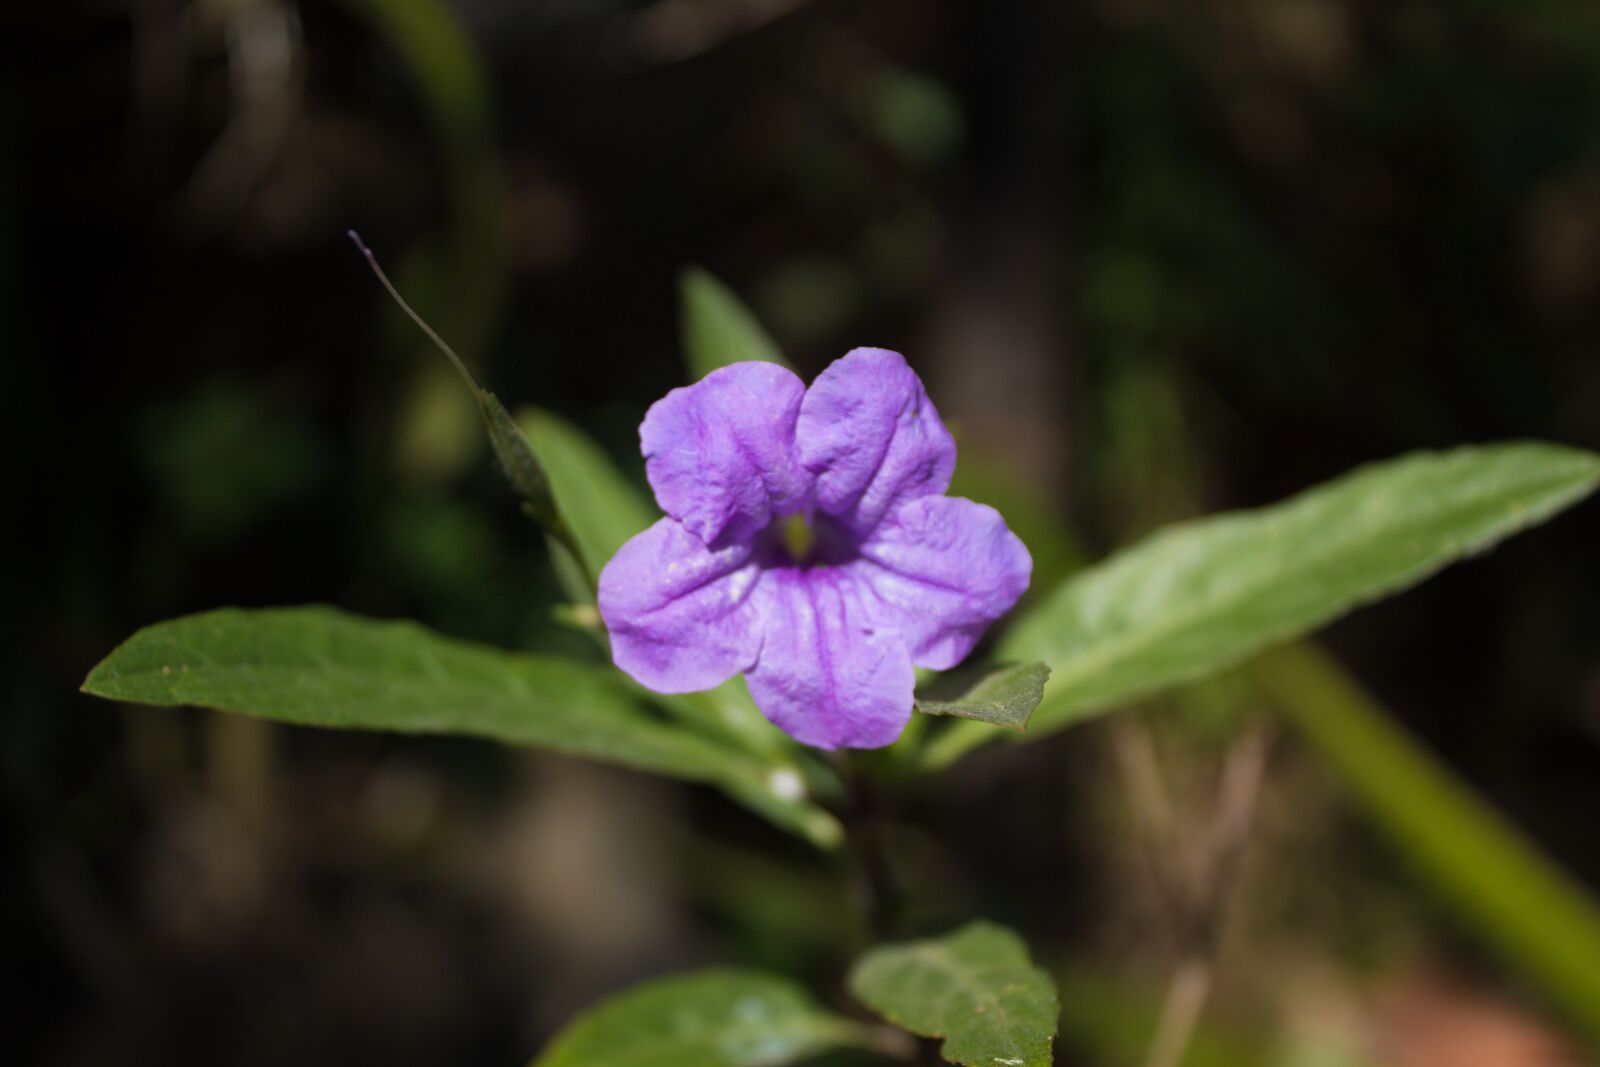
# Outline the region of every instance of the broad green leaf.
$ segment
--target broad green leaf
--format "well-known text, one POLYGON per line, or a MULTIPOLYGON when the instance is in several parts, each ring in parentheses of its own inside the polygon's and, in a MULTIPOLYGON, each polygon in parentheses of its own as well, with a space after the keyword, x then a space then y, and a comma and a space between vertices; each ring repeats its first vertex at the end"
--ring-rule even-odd
POLYGON ((111 699, 164 706, 191 705, 303 725, 416 733, 457 733, 545 747, 705 781, 720 777, 725 757, 715 746, 651 719, 611 671, 560 658, 513 654, 437 635, 411 622, 374 622, 320 606, 256 610, 220 609, 143 628, 91 671, 83 691, 111 699))
POLYGON ((718 968, 653 981, 616 996, 576 1018, 555 1037, 531 1067, 774 1067, 797 1062, 835 1048, 873 1045, 871 1029, 823 1010, 800 986, 788 979, 753 970, 718 968))
POLYGON ((558 514, 569 533, 591 581, 597 580, 600 571, 623 543, 661 517, 641 491, 626 478, 605 451, 581 429, 553 413, 530 407, 520 410, 516 422, 543 463, 558 514))
POLYGON ((797 772, 652 715, 617 672, 561 658, 510 653, 437 635, 411 622, 376 622, 315 606, 251 611, 223 609, 157 624, 139 631, 90 672, 83 691, 109 699, 164 706, 192 705, 293 724, 412 733, 453 733, 530 745, 718 786, 781 825, 800 832, 825 848, 839 842, 838 823, 814 804, 797 772))
MULTIPOLYGON (((1001 659, 1048 661, 1054 670, 1031 737, 1108 710, 1168 686, 1227 667, 1268 646, 1319 627, 1349 610, 1415 584, 1452 562, 1479 551, 1558 512, 1591 492, 1600 481, 1600 456, 1542 443, 1512 443, 1409 456, 1364 468, 1272 507, 1218 516, 1170 528, 1070 579, 1018 623, 996 650, 1001 659)), ((941 766, 988 738, 959 722, 928 747, 927 763, 941 766)))
POLYGON ((788 366, 779 349, 750 310, 744 306, 729 288, 702 268, 690 266, 680 275, 682 341, 691 380, 698 380, 718 368, 742 361, 766 361, 788 366))
POLYGON ((852 968, 847 980, 851 993, 895 1024, 921 1036, 946 1038, 940 1051, 945 1059, 972 1067, 1037 1067, 1052 1064, 1052 1043, 1057 1030, 1059 1011, 1054 983, 1044 971, 1031 965, 1025 945, 1011 930, 978 920, 940 938, 875 948, 861 957, 852 968))
POLYGON ((1295 645, 1264 656, 1249 669, 1271 703, 1323 758, 1400 852, 1500 955, 1536 982, 1585 1034, 1593 1048, 1600 1049, 1600 905, 1581 885, 1537 850, 1524 836, 1387 715, 1336 662, 1310 645, 1295 645))
POLYGON ((955 716, 987 723, 1020 732, 1025 731, 1030 717, 1041 701, 1051 669, 1041 663, 1001 665, 988 672, 961 696, 952 700, 917 699, 915 709, 928 715, 955 716))

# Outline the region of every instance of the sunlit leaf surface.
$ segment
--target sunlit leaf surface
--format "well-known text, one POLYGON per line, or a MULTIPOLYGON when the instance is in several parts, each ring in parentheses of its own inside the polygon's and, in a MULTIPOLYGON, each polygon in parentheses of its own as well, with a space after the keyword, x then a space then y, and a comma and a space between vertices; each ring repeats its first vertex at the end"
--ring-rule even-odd
POLYGON ((1019 732, 1025 730, 1030 717, 1041 701, 1051 671, 1042 663, 999 666, 988 672, 961 696, 951 700, 917 699, 916 710, 930 715, 953 716, 984 722, 1019 732))
MULTIPOLYGON (((1176 525, 1068 580, 1009 631, 996 653, 1005 659, 1045 661, 1053 670, 1030 737, 1100 713, 1168 686, 1232 665, 1266 646, 1317 628, 1353 608, 1415 584, 1452 562, 1481 550, 1548 517, 1590 493, 1600 481, 1600 457, 1579 450, 1538 443, 1517 443, 1417 454, 1370 466, 1270 507, 1176 525)), ((987 738, 961 723, 929 749, 930 763, 945 763, 987 738)))
POLYGON ((877 948, 860 957, 847 978, 852 993, 891 1022, 921 1036, 946 1038, 940 1052, 947 1060, 972 1067, 1041 1067, 1052 1063, 1052 1043, 1057 1030, 1059 1012, 1054 984, 1046 973, 1030 963, 1025 945, 1011 930, 980 920, 939 938, 877 948))
POLYGON ((870 1029, 822 1010, 800 985, 756 970, 714 969, 649 982, 610 999, 569 1023, 534 1062, 531 1067, 770 1067, 797 1062, 833 1048, 869 1043, 870 1029))
POLYGON ((827 846, 838 840, 838 823, 811 802, 794 771, 652 714, 616 671, 567 659, 511 653, 441 636, 413 623, 374 621, 315 606, 258 610, 223 609, 156 624, 138 632, 91 671, 82 688, 88 693, 120 701, 167 706, 192 705, 300 725, 401 732, 462 734, 539 747, 690 780, 716 784, 776 822, 827 846))

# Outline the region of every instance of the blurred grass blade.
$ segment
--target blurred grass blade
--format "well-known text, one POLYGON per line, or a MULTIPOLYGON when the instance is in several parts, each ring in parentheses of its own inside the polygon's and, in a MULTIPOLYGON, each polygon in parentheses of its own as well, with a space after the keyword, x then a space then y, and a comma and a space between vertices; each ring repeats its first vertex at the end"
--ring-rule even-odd
MULTIPOLYGON (((1104 973, 1103 965, 1080 963, 1055 973, 1061 989, 1061 1045, 1086 1054, 1085 1061, 1115 1067, 1138 1064, 1144 1060, 1161 1015, 1161 994, 1104 973)), ((1198 1028, 1180 1062, 1181 1067, 1283 1067, 1281 1060, 1272 1058, 1266 1051, 1219 1032, 1213 1023, 1198 1028)))
POLYGON ((921 1036, 946 1038, 940 1052, 945 1059, 972 1067, 1045 1067, 1052 1063, 1052 1043, 1057 1030, 1059 1012, 1055 987, 1048 974, 1030 963, 1025 944, 1010 929, 978 920, 940 938, 872 948, 851 967, 847 981, 852 994, 897 1025, 921 1036))
POLYGON ((1593 1047, 1600 1051, 1600 911, 1595 901, 1385 714, 1335 662, 1313 648, 1292 645, 1262 658, 1250 671, 1278 709, 1329 764, 1376 823, 1394 841, 1403 857, 1417 868, 1501 956, 1534 981, 1582 1030, 1593 1047))
MULTIPOLYGON (((392 265, 401 290, 465 355, 468 365, 477 365, 500 322, 508 289, 509 199, 496 134, 489 72, 455 5, 445 0, 342 0, 352 13, 370 23, 377 38, 394 54, 426 115, 444 198, 442 228, 419 236, 392 265)), ((400 409, 408 413, 397 445, 399 462, 409 471, 438 476, 472 457, 462 411, 454 408, 428 409, 439 378, 429 363, 403 370, 412 380, 401 384, 400 409), (452 447, 439 448, 441 435, 452 447)), ((395 341, 404 336, 392 328, 387 331, 395 341)))
POLYGON ((415 733, 468 735, 527 745, 718 786, 767 817, 827 848, 841 837, 837 822, 813 803, 797 771, 652 715, 615 671, 566 659, 517 654, 444 637, 410 622, 382 622, 351 616, 325 606, 254 610, 223 609, 164 622, 140 630, 91 671, 82 690, 108 699, 161 706, 191 705, 299 725, 415 733))
POLYGON ((778 347, 753 314, 726 285, 701 268, 691 266, 684 269, 680 277, 682 343, 691 381, 696 381, 718 368, 742 361, 766 361, 788 366, 778 347))
POLYGON ((416 88, 442 159, 449 214, 449 231, 424 254, 430 262, 426 280, 403 268, 396 275, 409 284, 424 279, 436 300, 425 300, 422 290, 413 294, 468 354, 477 352, 486 341, 505 299, 509 240, 509 202, 497 142, 489 71, 453 4, 443 0, 343 0, 347 7, 370 22, 377 34, 400 61, 416 88))
MULTIPOLYGON (((1364 468, 1280 504, 1174 526, 1072 578, 1018 622, 996 649, 1002 659, 1047 662, 1054 671, 1029 736, 1035 737, 1163 689, 1226 668, 1269 645, 1322 626, 1350 609, 1413 585, 1444 567, 1545 519, 1590 493, 1600 481, 1600 456, 1542 443, 1514 443, 1412 455, 1364 468)), ((924 751, 929 766, 941 766, 988 739, 980 728, 957 722, 924 751)))
POLYGON ((515 422, 543 464, 555 509, 592 584, 597 581, 601 570, 623 543, 660 517, 648 498, 624 476, 604 449, 580 428, 552 413, 532 407, 520 408, 515 422))
POLYGON ((347 235, 366 260, 372 272, 394 302, 450 362, 476 402, 495 456, 506 478, 522 497, 528 513, 555 536, 567 541, 572 536, 561 521, 548 477, 539 458, 519 427, 496 396, 480 386, 458 353, 408 302, 387 275, 374 254, 354 230, 348 230, 347 235))
MULTIPOLYGON (((1062 1006, 1060 1045, 1083 1055, 1082 1062, 1111 1067, 1131 1067, 1148 1061, 1152 1035, 1161 1023, 1163 993, 1109 972, 1103 962, 1073 961, 1055 972, 1062 1006)), ((1275 1033, 1260 1025, 1244 1029, 1213 1020, 1201 1020, 1176 1067, 1380 1067, 1357 1053, 1365 1044, 1359 1027, 1348 1035, 1335 1027, 1331 1034, 1309 1027, 1307 1033, 1275 1033)))
POLYGON ((616 996, 576 1018, 559 1033, 530 1067, 763 1067, 782 1067, 837 1048, 874 1046, 872 1029, 823 1010, 801 986, 789 979, 754 970, 719 968, 653 980, 616 996))
POLYGON ((1019 732, 1024 731, 1031 715, 1041 701, 1050 670, 1041 663, 999 666, 989 671, 961 696, 952 700, 916 699, 915 710, 934 716, 954 716, 986 723, 1019 732))

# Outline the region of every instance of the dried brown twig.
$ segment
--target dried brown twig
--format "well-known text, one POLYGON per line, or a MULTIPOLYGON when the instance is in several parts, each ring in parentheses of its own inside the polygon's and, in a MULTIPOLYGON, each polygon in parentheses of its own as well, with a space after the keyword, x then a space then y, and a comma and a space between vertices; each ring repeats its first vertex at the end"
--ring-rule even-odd
POLYGON ((1256 727, 1238 738, 1230 748, 1221 771, 1216 808, 1200 834, 1187 833, 1178 824, 1150 730, 1145 722, 1130 717, 1121 724, 1114 738, 1117 757, 1156 886, 1162 895, 1178 935, 1179 961, 1167 988, 1144 1067, 1175 1067, 1181 1063, 1213 987, 1219 932, 1240 866, 1264 778, 1271 737, 1267 727, 1256 727))

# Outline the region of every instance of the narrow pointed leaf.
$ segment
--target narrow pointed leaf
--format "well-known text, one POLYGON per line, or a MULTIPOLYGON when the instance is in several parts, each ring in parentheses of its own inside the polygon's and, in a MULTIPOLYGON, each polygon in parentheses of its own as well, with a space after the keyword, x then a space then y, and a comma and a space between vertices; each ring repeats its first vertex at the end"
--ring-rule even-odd
POLYGON ((890 1021, 920 1036, 945 1038, 940 1054, 947 1060, 970 1067, 1045 1067, 1052 1063, 1052 1043, 1057 1030, 1059 1011, 1055 987, 1047 973, 1030 963, 1026 947, 1013 931, 979 920, 942 937, 873 949, 857 960, 848 977, 850 992, 890 1021))
MULTIPOLYGON (((1361 469, 1275 506, 1228 514, 1175 526, 1071 578, 1016 624, 997 650, 1004 659, 1045 659, 1054 669, 1030 737, 1090 717, 1174 684, 1231 666, 1263 648, 1320 627, 1354 608, 1414 585, 1442 568, 1546 519, 1592 492, 1600 480, 1600 456, 1543 443, 1512 443, 1412 455, 1361 469)), ((960 723, 930 744, 924 758, 937 767, 990 738, 960 723)))
POLYGON ((628 480, 604 449, 579 427, 550 412, 531 407, 520 409, 516 423, 542 461, 558 513, 592 582, 623 543, 660 517, 641 490, 628 480))
POLYGON ((747 361, 766 361, 788 366, 776 344, 762 327, 755 316, 726 285, 701 268, 689 266, 680 276, 682 341, 691 380, 698 380, 714 370, 733 363, 747 361))
POLYGON ((547 473, 529 442, 504 406, 493 393, 479 389, 476 396, 491 446, 502 472, 524 501, 531 517, 548 529, 559 530, 558 510, 547 473))
POLYGON ((719 968, 652 981, 623 993, 580 1016, 559 1033, 530 1067, 781 1067, 836 1048, 871 1045, 871 1029, 823 1010, 799 985, 787 979, 754 970, 719 968))
POLYGON ((928 715, 955 716, 978 721, 1020 732, 1024 731, 1032 714, 1042 700, 1050 669, 1042 663, 1001 665, 985 674, 961 696, 952 700, 918 698, 915 705, 916 710, 928 715))

